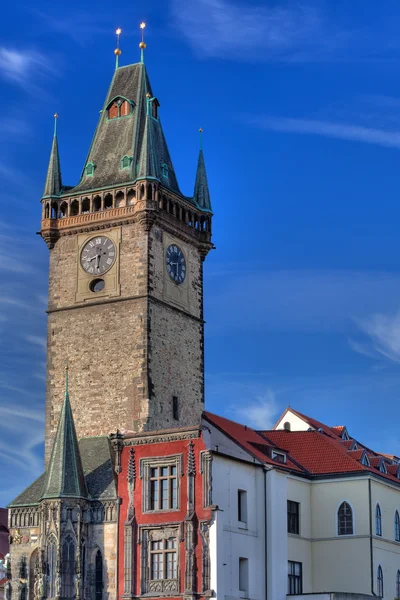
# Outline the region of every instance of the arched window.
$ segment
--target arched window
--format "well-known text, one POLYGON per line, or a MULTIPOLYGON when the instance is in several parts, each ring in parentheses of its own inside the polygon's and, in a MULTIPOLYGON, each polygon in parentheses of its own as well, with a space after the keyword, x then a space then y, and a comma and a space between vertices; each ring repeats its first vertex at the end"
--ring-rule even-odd
POLYGON ((68 206, 66 202, 63 202, 60 207, 60 218, 64 218, 68 216, 68 206))
POLYGON ((78 200, 74 200, 71 204, 70 209, 70 215, 73 216, 77 216, 79 213, 79 202, 78 200))
POLYGON ((383 578, 383 572, 381 567, 379 564, 377 572, 377 595, 383 598, 384 593, 383 578))
POLYGON ((169 180, 169 171, 168 166, 166 163, 162 163, 161 165, 161 169, 162 177, 167 180, 169 180))
POLYGON ((283 427, 285 431, 291 431, 291 426, 290 421, 289 423, 288 421, 284 423, 284 427, 283 427))
POLYGON ((378 536, 382 536, 382 523, 381 510, 379 504, 377 504, 376 507, 375 519, 376 527, 376 535, 378 536))
POLYGON ((97 212, 101 210, 101 197, 98 195, 97 195, 93 198, 93 202, 92 206, 93 212, 97 212))
POLYGON ((102 555, 99 549, 96 554, 95 561, 95 600, 102 600, 103 584, 103 564, 102 555))
POLYGON ((400 541, 400 518, 399 513, 396 509, 395 513, 394 526, 394 535, 395 541, 400 541))
POLYGON ((65 539, 62 546, 62 564, 61 577, 62 585, 61 596, 66 599, 71 599, 75 597, 74 581, 75 559, 75 545, 72 536, 68 534, 65 539))
POLYGON ((56 541, 54 537, 51 537, 48 542, 47 547, 47 578, 48 584, 47 591, 47 596, 50 598, 54 598, 56 595, 56 588, 55 584, 56 578, 56 541))
POLYGON ((398 570, 396 576, 396 598, 399 599, 400 599, 400 570, 398 570))
POLYGON ((338 510, 338 535, 353 535, 353 515, 351 507, 345 500, 340 506, 338 510))
POLYGON ((82 214, 85 214, 90 212, 90 199, 86 197, 82 201, 82 208, 81 210, 82 214))

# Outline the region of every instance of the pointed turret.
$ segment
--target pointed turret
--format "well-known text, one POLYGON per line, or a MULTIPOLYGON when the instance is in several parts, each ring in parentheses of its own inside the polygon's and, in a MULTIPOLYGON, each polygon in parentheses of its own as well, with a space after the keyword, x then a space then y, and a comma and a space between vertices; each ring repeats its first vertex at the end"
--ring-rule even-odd
POLYGON ((200 147, 196 177, 194 193, 194 199, 198 206, 203 209, 211 211, 211 203, 206 171, 204 158, 202 146, 202 131, 200 128, 200 147))
POLYGON ((55 114, 54 134, 46 180, 43 197, 50 196, 58 196, 61 192, 62 184, 60 164, 57 135, 57 121, 58 115, 55 114))
POLYGON ((74 498, 88 498, 88 494, 80 454, 73 418, 69 397, 68 386, 68 368, 67 366, 66 373, 65 399, 61 411, 56 435, 49 464, 46 473, 45 481, 42 499, 73 497, 74 498))

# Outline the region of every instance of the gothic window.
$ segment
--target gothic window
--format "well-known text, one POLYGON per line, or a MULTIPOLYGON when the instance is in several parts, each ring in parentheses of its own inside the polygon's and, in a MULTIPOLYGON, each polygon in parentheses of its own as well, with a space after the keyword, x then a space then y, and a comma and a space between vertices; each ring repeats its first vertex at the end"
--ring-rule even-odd
POLYGON ((132 104, 127 100, 123 98, 115 98, 109 105, 107 109, 107 118, 110 120, 130 115, 132 112, 132 104))
POLYGON ((152 458, 146 458, 141 460, 141 476, 144 480, 143 491, 143 508, 144 512, 152 511, 179 510, 180 471, 182 470, 182 455, 175 455, 175 456, 152 458))
POLYGON ((396 576, 396 598, 399 599, 400 599, 400 570, 398 570, 396 576))
POLYGON ((47 561, 46 559, 47 566, 47 577, 48 585, 47 594, 49 598, 54 598, 56 595, 56 589, 55 585, 56 577, 56 541, 54 537, 51 537, 48 542, 47 547, 47 561))
POLYGON ((395 541, 400 541, 400 518, 399 513, 396 509, 395 513, 394 526, 395 526, 394 529, 395 529, 394 534, 395 541))
POLYGON ((93 162, 89 162, 86 166, 85 168, 85 172, 86 176, 93 176, 96 167, 94 163, 93 162))
POLYGON ((349 504, 344 501, 340 506, 338 510, 338 535, 353 535, 353 513, 351 508, 349 504))
POLYGON ((95 561, 95 600, 102 600, 103 588, 103 561, 101 553, 99 549, 96 554, 95 561))
POLYGON ((72 599, 75 595, 74 582, 75 560, 75 544, 72 536, 68 534, 65 539, 62 546, 62 562, 61 577, 62 585, 61 596, 65 599, 72 599))
POLYGON ((376 531, 376 535, 378 536, 382 536, 382 521, 381 510, 379 504, 377 504, 376 507, 375 517, 376 531))
POLYGON ((379 597, 383 597, 384 593, 383 582, 383 572, 381 567, 379 564, 377 572, 377 594, 379 597))

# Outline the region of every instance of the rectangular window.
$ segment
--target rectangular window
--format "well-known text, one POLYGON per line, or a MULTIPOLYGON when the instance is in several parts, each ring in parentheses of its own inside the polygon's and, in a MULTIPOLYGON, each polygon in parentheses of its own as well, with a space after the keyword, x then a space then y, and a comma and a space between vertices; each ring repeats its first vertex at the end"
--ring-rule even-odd
POLYGON ((178 420, 179 420, 178 409, 178 398, 177 396, 173 396, 173 419, 178 420))
POLYGON ((288 500, 287 503, 287 527, 288 533, 299 534, 299 528, 300 508, 300 504, 294 501, 288 500))
POLYGON ((177 544, 176 539, 168 539, 151 542, 150 553, 150 563, 151 567, 150 572, 150 579, 152 580, 177 579, 177 544))
POLYGON ((288 561, 288 594, 294 595, 298 595, 302 594, 302 563, 292 561, 288 561))
POLYGON ((150 510, 161 510, 176 509, 178 508, 177 487, 177 467, 173 465, 150 468, 150 510))
POLYGON ((248 559, 240 557, 239 560, 239 590, 244 596, 248 597, 248 584, 249 580, 248 565, 248 559))
POLYGON ((238 521, 241 523, 247 523, 247 492, 244 490, 238 490, 238 521))

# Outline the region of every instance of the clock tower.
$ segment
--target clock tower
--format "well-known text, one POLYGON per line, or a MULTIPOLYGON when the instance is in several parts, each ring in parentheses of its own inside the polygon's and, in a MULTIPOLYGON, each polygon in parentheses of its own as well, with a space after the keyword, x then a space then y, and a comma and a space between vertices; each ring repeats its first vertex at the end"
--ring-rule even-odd
POLYGON ((57 134, 55 130, 42 204, 41 234, 50 251, 47 357, 46 435, 45 445, 46 463, 49 458, 59 419, 63 394, 65 359, 69 358, 71 403, 78 437, 105 435, 122 428, 139 432, 199 424, 204 403, 203 261, 212 247, 211 236, 212 213, 202 148, 200 152, 193 196, 185 196, 180 190, 161 124, 160 104, 151 87, 143 59, 144 43, 140 63, 121 67, 117 65, 78 184, 73 187, 64 185, 61 178, 57 134))

